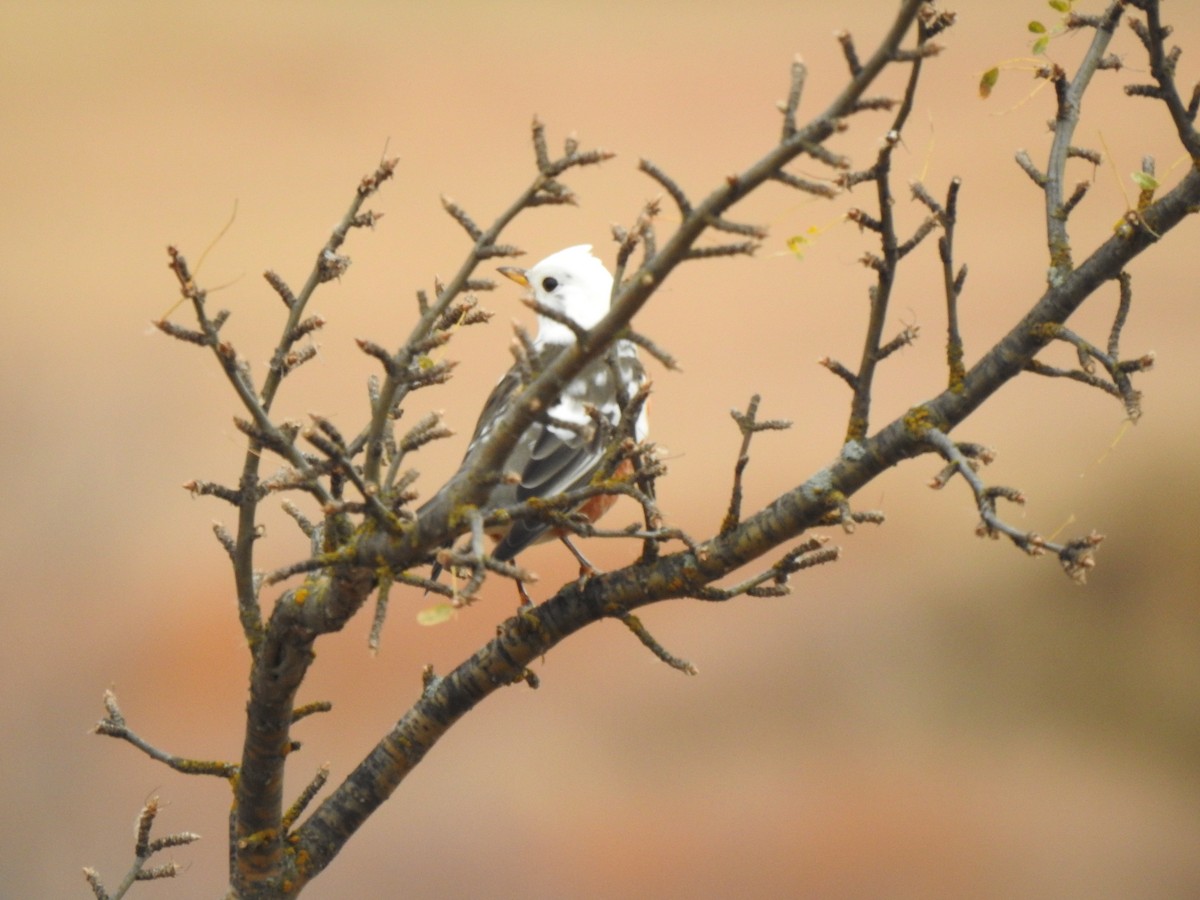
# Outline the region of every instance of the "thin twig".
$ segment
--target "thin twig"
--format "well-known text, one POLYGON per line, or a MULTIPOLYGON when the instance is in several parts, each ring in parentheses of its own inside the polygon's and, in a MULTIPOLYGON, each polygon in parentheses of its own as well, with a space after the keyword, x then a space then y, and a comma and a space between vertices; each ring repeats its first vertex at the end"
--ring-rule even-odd
POLYGON ((134 861, 115 891, 110 894, 104 887, 98 872, 91 868, 83 868, 84 875, 97 900, 121 900, 136 882, 176 877, 182 868, 173 862, 147 869, 146 865, 151 857, 165 849, 187 845, 200 839, 200 835, 190 832, 173 833, 162 838, 150 839, 151 830, 160 807, 158 797, 151 797, 142 808, 135 831, 134 861))
POLYGON ((649 632, 638 617, 628 612, 622 612, 618 617, 641 642, 645 646, 659 659, 671 667, 689 675, 698 675, 698 669, 688 661, 670 654, 649 632))
POLYGON ((756 418, 761 399, 760 395, 756 394, 751 397, 745 414, 735 409, 729 412, 737 424, 742 435, 742 443, 735 466, 733 483, 728 510, 720 525, 720 533, 727 533, 737 526, 741 519, 742 489, 742 478, 749 461, 749 446, 754 434, 766 430, 784 430, 791 427, 792 423, 785 420, 768 420, 760 423, 756 418))
POLYGON ((977 535, 995 538, 1004 534, 1014 545, 1031 555, 1040 555, 1048 551, 1057 555, 1064 570, 1075 582, 1081 584, 1085 582, 1087 571, 1095 566, 1094 551, 1104 537, 1094 532, 1088 536, 1062 544, 1050 541, 1035 533, 1014 528, 1003 521, 996 512, 996 499, 1002 498, 1018 504, 1024 504, 1024 496, 1018 491, 1008 488, 986 486, 976 473, 976 464, 964 451, 964 445, 957 444, 938 429, 928 429, 923 438, 949 463, 949 468, 931 482, 931 487, 942 488, 952 474, 960 474, 966 482, 974 495, 981 520, 977 535))
MULTIPOLYGON (((1068 82, 1066 73, 1056 66, 1052 67, 1048 76, 1054 84, 1058 100, 1052 142, 1041 186, 1045 196, 1045 221, 1049 260, 1048 280, 1051 285, 1060 284, 1073 267, 1065 203, 1065 170, 1079 118, 1083 96, 1102 59, 1125 6, 1123 0, 1112 2, 1097 26, 1092 41, 1072 78, 1068 82)), ((1031 166, 1025 169, 1033 176, 1037 170, 1031 166)))
POLYGON ((107 714, 93 727, 93 733, 106 735, 124 740, 141 750, 153 759, 166 765, 179 773, 197 775, 210 775, 228 779, 234 777, 238 771, 238 765, 224 762, 200 760, 176 756, 154 747, 130 729, 118 706, 115 695, 111 690, 106 690, 103 698, 107 714))
MULTIPOLYGON (((920 227, 907 244, 902 244, 897 236, 891 180, 892 155, 900 142, 900 135, 913 107, 922 69, 923 55, 917 55, 912 63, 904 94, 870 172, 870 180, 874 181, 879 218, 875 219, 860 210, 854 222, 879 234, 880 253, 878 257, 866 257, 876 271, 876 282, 869 291, 870 311, 859 364, 851 379, 846 379, 853 389, 846 434, 846 441, 860 440, 869 430, 873 384, 877 364, 888 354, 882 353, 882 338, 899 261, 929 233, 930 228, 920 227)), ((857 64, 857 58, 847 37, 843 42, 843 49, 853 70, 857 64)), ((917 47, 924 46, 927 38, 925 25, 919 22, 917 47)), ((843 374, 832 366, 828 366, 838 374, 843 374)))
POLYGON ((724 602, 740 596, 747 596, 763 598, 785 596, 790 593, 789 581, 790 575, 807 568, 836 561, 841 553, 837 547, 824 547, 827 539, 823 537, 813 537, 789 551, 769 568, 728 588, 718 588, 708 585, 692 594, 698 599, 713 602, 724 602))

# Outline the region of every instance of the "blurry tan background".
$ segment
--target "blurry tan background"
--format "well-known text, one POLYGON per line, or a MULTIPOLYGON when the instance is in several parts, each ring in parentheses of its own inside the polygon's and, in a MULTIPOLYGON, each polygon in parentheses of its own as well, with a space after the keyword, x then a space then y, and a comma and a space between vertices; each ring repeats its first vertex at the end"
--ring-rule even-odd
MULTIPOLYGON (((639 154, 653 158, 697 197, 769 148, 795 52, 812 66, 803 112, 820 109, 845 78, 832 31, 846 25, 869 53, 895 3, 748 2, 738 3, 467 3, 440 8, 388 3, 0 4, 3 439, 4 703, 0 896, 86 897, 80 866, 95 865, 113 886, 129 861, 135 812, 149 795, 163 797, 160 830, 198 830, 206 840, 173 855, 188 867, 176 884, 140 887, 137 897, 215 897, 224 883, 225 784, 180 777, 117 742, 87 734, 111 685, 135 728, 159 746, 195 757, 237 758, 246 666, 225 560, 209 529, 229 509, 178 487, 192 477, 232 481, 241 457, 233 397, 211 359, 148 328, 176 299, 163 248, 174 241, 195 263, 237 205, 236 220, 199 271, 214 304, 234 311, 227 333, 261 373, 283 309, 259 275, 270 266, 297 286, 358 182, 385 150, 403 163, 372 207, 387 212, 376 231, 351 236, 349 274, 318 293, 322 355, 288 383, 277 411, 293 418, 318 410, 353 432, 363 419, 369 362, 352 347, 356 335, 395 344, 412 322, 414 289, 457 267, 466 241, 437 204, 442 191, 487 223, 532 176, 527 123, 538 112, 557 146, 568 131, 620 155, 605 167, 569 175, 581 208, 535 210, 508 233, 534 259, 572 243, 591 242, 610 260, 609 223, 628 222, 657 188, 634 170, 639 154)), ((1197 563, 1197 222, 1191 221, 1133 267, 1136 301, 1123 346, 1129 355, 1156 349, 1141 425, 1124 432, 1119 403, 1081 387, 1022 378, 958 432, 1000 450, 988 478, 1026 490, 1028 509, 1005 511, 1031 530, 1108 534, 1089 586, 1072 586, 1055 564, 973 537, 976 518, 962 484, 929 492, 935 461, 917 460, 871 485, 854 504, 887 511, 887 525, 832 536, 843 561, 798 579, 790 599, 658 605, 643 617, 663 643, 701 668, 691 680, 654 661, 622 627, 607 622, 568 642, 539 665, 543 688, 504 690, 456 727, 307 894, 312 897, 1183 896, 1200 894, 1200 568, 1197 563)), ((872 191, 827 204, 778 189, 753 200, 740 217, 770 223, 773 237, 755 259, 694 264, 673 275, 638 324, 681 358, 684 374, 657 373, 652 433, 672 454, 661 505, 691 534, 709 535, 721 516, 738 439, 727 410, 761 391, 764 415, 795 419, 794 430, 760 437, 748 475, 749 502, 759 504, 807 476, 837 452, 848 393, 813 361, 825 354, 856 361, 869 274, 855 261, 870 243, 839 217, 872 191), (814 225, 824 230, 802 263, 784 253, 783 240, 814 225)), ((1039 196, 1011 160, 1016 148, 1045 153, 1049 92, 1027 101, 1029 75, 1008 71, 988 104, 975 95, 981 70, 1029 51, 1025 21, 1050 12, 1032 3, 963 3, 897 156, 898 182, 920 175, 938 195, 951 175, 964 177, 958 257, 971 268, 961 314, 971 359, 1039 295, 1044 265, 1039 196)), ((444 672, 485 640, 514 603, 510 587, 496 583, 481 604, 434 630, 414 624, 421 597, 395 594, 381 655, 366 652, 367 616, 325 640, 301 701, 331 699, 336 711, 300 725, 289 794, 327 760, 337 781, 415 697, 426 661, 444 672)), ((1161 174, 1179 157, 1157 105, 1119 96, 1128 73, 1099 77, 1078 142, 1112 150, 1073 232, 1080 252, 1109 233, 1143 152, 1158 154, 1161 174)), ((904 268, 887 331, 919 323, 922 340, 885 364, 876 391, 877 426, 941 385, 942 302, 932 241, 904 268)), ((459 377, 413 409, 444 408, 461 436, 420 460, 426 492, 455 465, 482 398, 508 362, 509 319, 525 314, 511 289, 484 298, 498 317, 454 341, 459 377)), ((1185 85, 1200 75, 1200 9, 1171 3, 1185 85)), ((888 119, 864 114, 837 146, 865 164, 888 119)), ((297 534, 272 511, 263 565, 286 562, 302 550, 297 534)), ((548 546, 527 555, 547 591, 572 574, 565 554, 548 546)), ((1109 289, 1075 323, 1102 341, 1116 298, 1109 289)), ((612 543, 590 549, 601 565, 619 565, 633 550, 612 543)), ((1076 60, 1085 38, 1055 40, 1054 58, 1076 60)), ((1132 36, 1123 28, 1115 49, 1140 67, 1132 36)), ((902 196, 898 213, 910 228, 921 214, 902 196)))

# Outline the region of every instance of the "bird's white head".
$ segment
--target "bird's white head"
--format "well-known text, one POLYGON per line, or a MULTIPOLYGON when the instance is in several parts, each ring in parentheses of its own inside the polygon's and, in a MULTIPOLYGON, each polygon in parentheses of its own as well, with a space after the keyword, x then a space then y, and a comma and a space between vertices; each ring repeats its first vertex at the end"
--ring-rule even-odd
MULTIPOLYGON (((518 283, 531 288, 534 297, 542 304, 561 313, 585 329, 591 329, 609 310, 614 279, 600 260, 591 253, 591 245, 577 245, 554 253, 527 270, 510 267, 501 267, 500 272, 518 283)), ((538 344, 574 344, 574 334, 563 324, 539 315, 538 344)))

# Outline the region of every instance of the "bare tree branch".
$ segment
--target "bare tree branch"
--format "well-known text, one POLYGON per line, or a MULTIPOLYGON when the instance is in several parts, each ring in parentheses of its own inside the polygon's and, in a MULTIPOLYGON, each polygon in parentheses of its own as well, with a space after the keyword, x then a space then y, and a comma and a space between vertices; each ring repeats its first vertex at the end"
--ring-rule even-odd
MULTIPOLYGON (((1098 164, 1098 154, 1071 143, 1094 72, 1120 68, 1107 49, 1123 10, 1136 7, 1134 31, 1145 47, 1154 84, 1131 86, 1127 93, 1166 104, 1182 145, 1195 159, 1197 96, 1185 104, 1174 83, 1178 51, 1167 49, 1157 0, 1114 1, 1102 17, 1066 16, 1072 27, 1095 30, 1076 73, 1048 64, 1038 73, 1055 87, 1054 142, 1041 167, 1023 150, 1017 160, 1044 196, 1051 271, 1045 291, 1006 335, 968 366, 957 310, 967 270, 953 261, 959 180, 952 179, 941 202, 919 183, 911 191, 929 213, 906 235, 896 219, 891 162, 911 112, 925 61, 939 51, 930 39, 954 19, 919 0, 905 0, 877 49, 864 58, 849 34, 837 35, 851 76, 834 101, 802 125, 798 118, 807 73, 798 59, 792 66, 779 141, 697 200, 660 166, 644 160, 638 165, 678 207, 680 225, 661 242, 654 223, 658 200, 645 205, 631 229, 616 227, 616 278, 609 313, 588 330, 542 305, 534 308, 570 329, 576 342, 545 364, 519 327, 512 351, 523 383, 516 399, 450 479, 414 514, 416 474, 409 459, 450 432, 436 415, 400 434, 395 429, 412 391, 448 380, 453 363, 435 358, 459 327, 488 320, 473 294, 495 286, 477 275, 480 262, 522 253, 499 239, 515 217, 529 208, 577 202, 560 178, 570 170, 611 158, 604 150, 581 151, 573 136, 553 159, 543 125, 535 119, 531 134, 536 175, 486 229, 458 204, 443 197, 442 206, 473 242, 454 276, 417 293, 418 320, 399 346, 361 339, 358 346, 383 369, 368 385, 370 420, 354 437, 318 414, 308 429, 272 418, 272 405, 283 379, 317 352, 309 339, 324 323, 305 309, 318 285, 346 273, 350 260, 338 252, 351 228, 373 226, 379 216, 360 207, 395 168, 387 161, 363 181, 298 293, 271 271, 265 278, 288 312, 261 388, 223 330, 229 313, 212 314, 181 253, 172 248, 169 261, 195 324, 155 323, 169 337, 210 349, 249 417, 238 421, 248 448, 236 488, 195 480, 187 487, 238 507, 236 532, 214 529, 233 562, 240 618, 253 663, 241 764, 197 763, 158 750, 130 731, 113 698, 97 731, 121 738, 174 769, 220 775, 234 782, 232 889, 241 899, 295 895, 330 863, 347 841, 459 718, 503 685, 539 683, 529 666, 571 634, 605 617, 621 620, 658 659, 685 673, 696 670, 650 635, 633 611, 661 600, 688 597, 711 602, 785 596, 791 575, 839 557, 814 529, 883 523, 882 513, 852 509, 851 500, 864 485, 905 460, 933 452, 945 462, 935 487, 958 475, 968 484, 986 536, 1004 536, 1029 553, 1053 552, 1077 581, 1093 566, 1097 534, 1058 544, 1008 525, 997 511, 997 499, 1021 502, 1019 491, 986 485, 976 472, 992 452, 949 435, 1006 383, 1026 372, 1073 379, 1120 397, 1131 417, 1140 410, 1131 376, 1150 367, 1150 355, 1121 360, 1119 342, 1133 302, 1127 264, 1200 207, 1200 171, 1193 166, 1171 189, 1161 189, 1150 156, 1142 164, 1141 196, 1111 237, 1085 255, 1070 245, 1066 223, 1082 206, 1087 188, 1066 189, 1065 168, 1070 158, 1098 164), (853 391, 843 445, 826 466, 749 515, 744 509, 743 482, 753 433, 786 423, 757 420, 758 397, 734 416, 742 435, 729 503, 716 533, 699 541, 673 525, 658 507, 654 482, 666 469, 653 445, 637 442, 633 427, 649 388, 621 397, 621 422, 553 422, 562 429, 597 427, 608 440, 603 467, 586 488, 495 509, 487 505, 516 443, 570 381, 622 339, 634 341, 669 368, 674 359, 632 328, 632 320, 679 265, 696 259, 753 253, 767 232, 727 217, 734 206, 765 184, 778 183, 823 196, 874 181, 873 207, 847 214, 877 246, 862 259, 875 274, 861 355, 855 370, 828 358, 821 361, 853 391), (443 678, 425 669, 421 696, 340 785, 309 810, 329 775, 323 767, 286 809, 282 789, 295 721, 329 704, 295 705, 319 637, 342 629, 378 589, 371 645, 376 649, 394 584, 421 587, 457 604, 469 603, 489 573, 528 582, 531 573, 488 552, 488 529, 516 519, 551 525, 560 532, 642 541, 641 557, 616 571, 588 573, 500 624, 493 639, 443 678), (924 240, 937 230, 947 315, 947 387, 872 432, 872 397, 880 362, 915 340, 916 326, 905 326, 887 340, 889 306, 900 273, 924 240), (312 522, 295 506, 285 508, 312 544, 308 557, 264 575, 253 568, 259 503, 270 493, 293 491, 316 498, 323 519, 312 522), (890 123, 872 166, 860 170, 826 142, 858 115, 890 110, 890 123), (1091 342, 1065 324, 1070 315, 1112 279, 1119 284, 1119 302, 1106 342, 1091 342), (643 523, 604 532, 573 513, 584 499, 628 495, 640 505, 643 523), (907 65, 908 79, 901 98, 868 96, 881 72, 907 65), (465 570, 461 589, 412 573, 435 560, 465 570), (802 156, 832 168, 830 183, 800 178, 786 168, 802 156), (1059 369, 1038 358, 1051 343, 1073 347, 1079 369, 1059 369), (303 580, 280 593, 266 622, 259 606, 260 587, 303 575, 303 580), (264 450, 283 458, 284 470, 264 479, 259 473, 264 450), (916 22, 916 42, 901 46, 916 22)), ((88 876, 97 896, 106 896, 98 876, 88 876)))

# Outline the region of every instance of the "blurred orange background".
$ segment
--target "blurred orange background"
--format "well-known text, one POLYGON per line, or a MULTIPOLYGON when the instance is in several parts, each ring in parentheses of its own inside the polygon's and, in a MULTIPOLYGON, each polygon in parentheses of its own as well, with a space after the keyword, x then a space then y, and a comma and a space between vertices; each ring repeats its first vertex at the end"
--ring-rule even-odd
MULTIPOLYGON (((801 117, 822 109, 846 77, 833 32, 846 26, 869 54, 897 4, 750 1, 738 4, 364 3, 0 4, 4 267, 0 268, 5 605, 1 896, 88 897, 79 868, 95 865, 113 888, 131 860, 133 819, 146 797, 163 798, 157 832, 196 830, 205 840, 170 854, 186 867, 175 884, 138 887, 136 897, 215 897, 225 885, 226 785, 177 775, 121 743, 88 734, 112 685, 133 727, 158 746, 196 758, 238 758, 247 666, 226 561, 209 528, 231 510, 180 489, 192 477, 233 482, 242 456, 235 400, 211 358, 150 328, 177 300, 163 248, 175 242, 195 265, 236 208, 235 222, 198 267, 212 305, 233 311, 225 332, 262 376, 283 308, 259 275, 270 267, 298 288, 319 246, 381 154, 401 156, 397 176, 370 205, 387 214, 374 231, 351 235, 349 273, 317 294, 321 355, 287 382, 276 410, 282 418, 321 412, 353 434, 366 416, 365 378, 377 368, 354 347, 355 336, 396 345, 415 316, 414 290, 456 269, 468 245, 437 199, 443 192, 487 224, 533 176, 528 121, 541 115, 556 147, 569 132, 619 155, 605 166, 567 175, 582 205, 524 214, 506 236, 536 258, 587 241, 611 261, 610 223, 629 223, 659 188, 635 171, 638 156, 651 157, 697 198, 771 147, 794 53, 811 67, 801 117)), ((973 537, 976 514, 961 482, 931 493, 934 459, 915 460, 866 488, 853 503, 887 512, 886 525, 830 534, 843 559, 797 579, 789 599, 665 603, 644 612, 653 634, 702 673, 690 679, 658 663, 619 625, 605 622, 570 640, 540 664, 541 690, 504 689, 455 727, 305 896, 518 897, 1176 897, 1200 895, 1200 572, 1193 540, 1198 503, 1197 221, 1188 221, 1132 266, 1136 297, 1123 352, 1157 351, 1140 424, 1126 429, 1120 404, 1092 389, 1027 377, 1008 387, 955 434, 999 450, 987 478, 1023 489, 1030 501, 1007 516, 1041 534, 1107 534, 1089 585, 1075 587, 1054 562, 973 537)), ((873 243, 841 220, 850 204, 871 210, 872 189, 824 202, 779 189, 763 191, 737 212, 772 229, 756 258, 688 264, 664 285, 637 325, 681 359, 682 375, 656 369, 652 434, 670 453, 660 501, 673 521, 697 537, 711 535, 723 514, 739 438, 727 411, 762 393, 762 415, 795 420, 793 430, 759 437, 747 476, 748 504, 759 505, 806 478, 837 454, 849 395, 815 360, 857 361, 871 275, 856 261, 873 243), (785 239, 817 229, 803 261, 787 253, 785 239)), ((919 177, 939 196, 951 176, 963 177, 957 257, 971 267, 961 312, 969 362, 1010 326, 1042 291, 1046 258, 1039 193, 1011 160, 1018 147, 1044 159, 1051 99, 1024 70, 1007 69, 988 103, 976 95, 982 70, 1029 53, 1028 19, 1054 15, 1032 3, 965 4, 928 76, 896 161, 897 214, 908 230, 923 218, 903 185, 919 177)), ((446 672, 487 639, 515 602, 510 585, 493 583, 481 603, 435 629, 415 624, 422 597, 397 590, 379 656, 367 653, 368 614, 323 641, 301 701, 332 700, 335 711, 299 725, 289 796, 328 760, 336 784, 416 697, 424 663, 446 672)), ((1078 259, 1107 235, 1136 190, 1127 177, 1150 152, 1169 185, 1182 170, 1163 108, 1123 97, 1119 85, 1146 78, 1137 40, 1123 27, 1113 46, 1131 69, 1098 75, 1076 143, 1105 150, 1113 165, 1074 164, 1071 178, 1096 182, 1071 229, 1078 259)), ((902 270, 887 333, 917 323, 922 339, 881 367, 875 398, 876 427, 941 389, 945 310, 932 240, 902 270)), ((462 362, 452 384, 416 397, 410 415, 443 408, 459 437, 420 456, 425 495, 455 467, 483 396, 508 363, 509 319, 529 319, 512 288, 484 297, 496 320, 458 336, 447 353, 462 362)), ((1200 8, 1167 3, 1187 88, 1200 76, 1200 8)), ((304 552, 300 534, 272 507, 260 562, 270 568, 304 552)), ((864 113, 833 146, 867 165, 890 119, 864 113)), ((569 556, 549 544, 525 555, 545 592, 573 575, 569 556)), ((1106 287, 1071 324, 1103 345, 1117 296, 1106 287)), ((1077 61, 1087 37, 1068 34, 1050 44, 1055 61, 1077 61)), ((593 560, 618 567, 634 547, 592 543, 593 560)))

